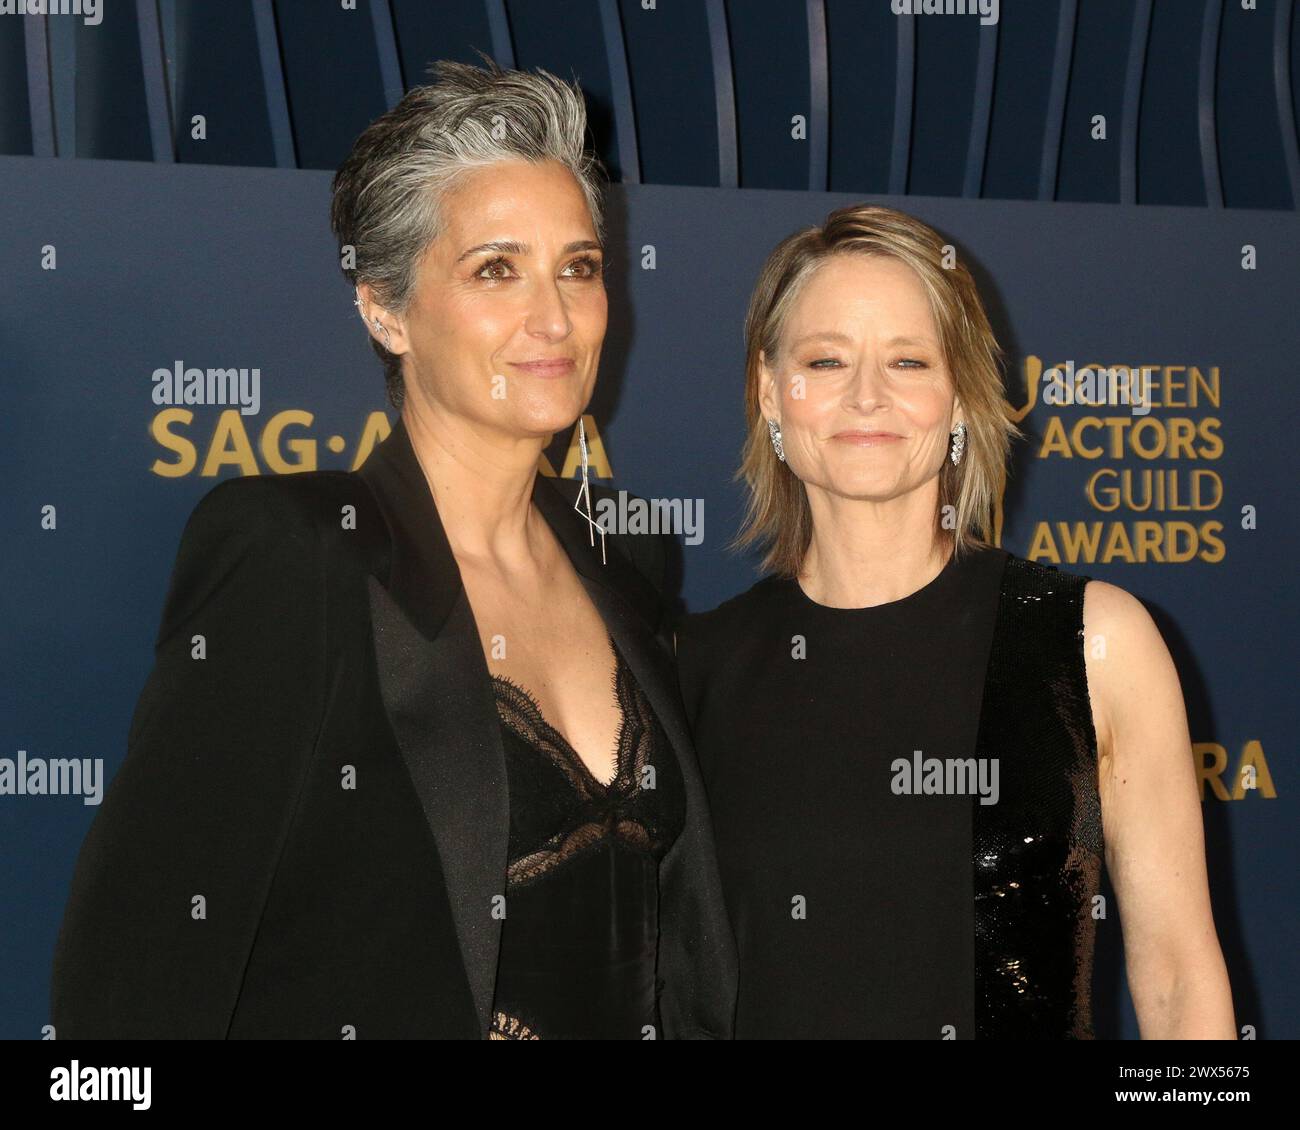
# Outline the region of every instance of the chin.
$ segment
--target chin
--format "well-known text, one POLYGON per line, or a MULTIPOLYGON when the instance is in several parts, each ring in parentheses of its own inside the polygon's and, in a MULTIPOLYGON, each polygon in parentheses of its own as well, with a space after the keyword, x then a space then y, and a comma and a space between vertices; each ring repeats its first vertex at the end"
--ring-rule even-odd
POLYGON ((575 428, 582 411, 582 404, 575 398, 565 397, 542 403, 530 404, 511 416, 511 428, 525 434, 548 436, 575 428))
POLYGON ((845 477, 832 481, 829 485, 829 492, 844 498, 859 501, 886 501, 902 493, 898 483, 892 479, 885 481, 879 477, 845 477))

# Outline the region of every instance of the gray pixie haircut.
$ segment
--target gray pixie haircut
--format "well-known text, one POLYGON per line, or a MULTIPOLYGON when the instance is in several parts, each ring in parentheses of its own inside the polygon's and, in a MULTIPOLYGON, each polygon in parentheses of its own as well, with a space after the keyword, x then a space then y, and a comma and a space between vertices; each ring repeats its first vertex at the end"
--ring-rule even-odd
MULTIPOLYGON (((587 112, 580 88, 546 71, 503 70, 480 51, 485 67, 443 60, 431 66, 435 82, 410 89, 396 106, 373 121, 359 136, 332 181, 331 226, 338 240, 343 273, 353 285, 370 284, 379 305, 399 316, 406 313, 413 298, 419 263, 426 248, 443 231, 442 198, 466 173, 504 160, 557 161, 573 174, 587 200, 598 242, 604 243, 603 193, 606 182, 604 167, 586 143, 587 112)), ((383 363, 389 403, 400 410, 405 396, 400 360, 371 335, 371 345, 383 363)))

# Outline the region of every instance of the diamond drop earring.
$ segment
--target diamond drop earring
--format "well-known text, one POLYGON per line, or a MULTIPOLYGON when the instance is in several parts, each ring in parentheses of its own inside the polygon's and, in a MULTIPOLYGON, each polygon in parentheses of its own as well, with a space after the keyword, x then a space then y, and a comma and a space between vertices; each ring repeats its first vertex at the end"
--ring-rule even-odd
POLYGON ((786 461, 783 446, 782 433, 778 422, 769 418, 767 421, 771 442, 778 459, 783 463, 786 461))
POLYGON ((954 466, 959 465, 963 457, 966 443, 967 431, 965 424, 959 421, 954 427, 951 433, 952 442, 950 452, 950 458, 954 466))

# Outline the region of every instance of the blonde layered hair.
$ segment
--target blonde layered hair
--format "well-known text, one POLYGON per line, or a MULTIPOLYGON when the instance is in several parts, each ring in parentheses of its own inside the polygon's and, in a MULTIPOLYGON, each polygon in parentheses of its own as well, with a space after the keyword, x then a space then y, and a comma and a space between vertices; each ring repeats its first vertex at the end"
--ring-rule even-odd
POLYGON ((1022 434, 1009 417, 1002 376, 1002 351, 992 331, 972 277, 938 233, 910 215, 885 207, 857 204, 833 211, 822 226, 803 229, 784 239, 767 258, 752 295, 745 322, 747 436, 736 480, 743 479, 750 490, 746 515, 732 547, 740 550, 756 544, 765 551, 761 569, 787 577, 797 576, 811 540, 812 520, 805 485, 775 454, 760 403, 760 350, 775 371, 790 311, 810 277, 833 256, 852 254, 890 257, 912 267, 927 293, 941 348, 962 409, 967 433, 965 454, 959 467, 946 458, 939 476, 939 504, 935 517, 936 540, 950 544, 954 555, 993 542, 995 513, 1005 488, 1007 460, 1012 439, 1022 434), (955 519, 945 528, 945 507, 951 507, 955 519))

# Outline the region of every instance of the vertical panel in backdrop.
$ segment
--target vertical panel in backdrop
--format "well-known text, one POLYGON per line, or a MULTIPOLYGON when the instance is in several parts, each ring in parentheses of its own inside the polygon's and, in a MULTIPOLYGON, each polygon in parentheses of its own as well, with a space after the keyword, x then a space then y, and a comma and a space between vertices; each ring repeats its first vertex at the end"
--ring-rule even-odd
POLYGON ((826 0, 830 108, 829 187, 832 191, 880 194, 888 191, 895 102, 898 20, 887 4, 863 4, 858 0, 826 0))
MULTIPOLYGON (((1281 43, 1275 48, 1283 58, 1289 58, 1289 73, 1291 117, 1291 127, 1290 136, 1285 139, 1289 144, 1294 143, 1300 131, 1297 127, 1300 123, 1300 13, 1293 2, 1281 19, 1285 20, 1285 28, 1278 34, 1285 37, 1289 42, 1281 43)), ((1300 208, 1300 189, 1293 188, 1294 207, 1300 208)), ((1292 180, 1293 186, 1298 178, 1293 170, 1292 180)))
POLYGON ((807 190, 809 181, 809 141, 806 134, 811 122, 808 19, 807 4, 785 0, 729 0, 726 6, 734 74, 738 132, 740 187, 807 190))
MULTIPOLYGON (((492 35, 484 0, 440 0, 435 4, 425 0, 391 0, 399 57, 407 88, 428 83, 431 79, 428 69, 435 61, 444 59, 482 65, 475 48, 494 58, 492 35)), ((496 59, 503 67, 505 61, 496 59)))
POLYGON ((981 195, 987 198, 1032 199, 1038 198, 1044 148, 1057 146, 1057 125, 1049 119, 1062 7, 1060 0, 1001 0, 998 51, 988 144, 981 195))
POLYGON ((984 34, 996 34, 996 27, 983 27, 974 14, 900 17, 914 20, 916 36, 915 86, 910 164, 907 191, 911 195, 962 196, 970 143, 980 37, 984 34))
POLYGON ((26 42, 23 19, 0 20, 0 153, 12 155, 30 155, 32 151, 32 137, 27 83, 26 42))
POLYGON ((317 0, 276 0, 275 9, 286 86, 299 168, 334 169, 342 162, 358 134, 387 107, 375 43, 371 3, 383 3, 387 0, 357 0, 355 10, 317 0))
POLYGON ((562 6, 543 0, 509 0, 507 7, 517 67, 526 71, 541 67, 567 80, 577 80, 586 96, 589 124, 598 154, 614 181, 622 178, 613 108, 613 95, 598 0, 569 0, 562 6))
POLYGON ((1284 27, 1295 22, 1294 0, 1259 0, 1256 10, 1243 10, 1239 3, 1228 0, 1223 6, 1217 55, 1217 74, 1214 88, 1215 132, 1224 202, 1227 207, 1283 209, 1295 208, 1287 168, 1274 72, 1274 53, 1281 15, 1284 27), (1289 22, 1285 11, 1279 13, 1279 6, 1292 7, 1289 22))
POLYGON ((641 0, 620 0, 620 11, 634 106, 642 181, 646 183, 717 186, 719 172, 716 98, 705 3, 659 3, 652 9, 643 8, 641 0))
MULTIPOLYGON (((1204 25, 1206 0, 1154 0, 1142 84, 1137 145, 1138 172, 1137 183, 1139 203, 1205 206, 1207 199, 1198 122, 1198 96, 1202 33, 1204 25)), ((1222 0, 1208 0, 1216 7, 1222 0)))
MULTIPOLYGON (((72 21, 75 43, 76 157, 151 161, 153 157, 139 40, 134 4, 101 4, 101 23, 92 25, 73 15, 46 16, 48 22, 72 21)), ((61 153, 69 153, 66 147, 60 145, 61 153)))
POLYGON ((253 13, 248 0, 212 4, 209 0, 180 0, 176 7, 176 105, 174 141, 179 162, 250 166, 274 166, 275 155, 271 137, 253 13), (195 117, 201 115, 204 138, 196 137, 195 117))
POLYGON ((1055 199, 1063 201, 1116 202, 1119 198, 1119 178, 1125 81, 1134 22, 1134 4, 1100 0, 1079 0, 1062 138, 1055 199), (1094 139, 1093 133, 1104 129, 1104 138, 1094 139))
MULTIPOLYGON (((45 32, 45 46, 48 58, 48 81, 52 106, 53 154, 62 157, 76 157, 77 82, 76 51, 76 20, 45 20, 44 24, 45 32)), ((34 135, 33 144, 38 141, 34 135)))

